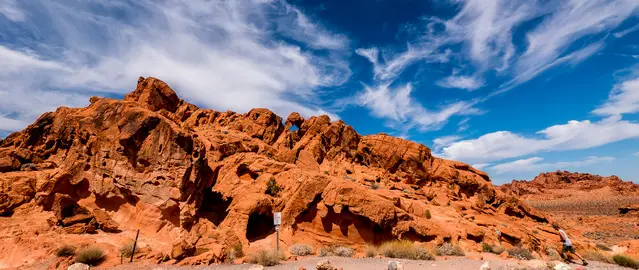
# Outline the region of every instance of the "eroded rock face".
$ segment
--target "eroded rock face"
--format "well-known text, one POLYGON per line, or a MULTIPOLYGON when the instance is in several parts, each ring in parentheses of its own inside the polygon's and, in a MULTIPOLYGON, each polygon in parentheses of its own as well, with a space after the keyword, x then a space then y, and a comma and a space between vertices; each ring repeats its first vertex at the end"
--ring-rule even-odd
POLYGON ((140 78, 137 88, 122 100, 93 98, 87 108, 62 108, 43 115, 25 130, 11 134, 0 143, 0 215, 12 216, 19 207, 36 207, 55 214, 51 229, 61 233, 85 233, 100 229, 106 232, 141 229, 141 236, 166 244, 166 254, 185 263, 211 263, 229 260, 229 251, 237 245, 247 250, 274 242, 273 211, 282 212, 281 245, 306 241, 317 246, 340 243, 356 247, 400 238, 436 244, 454 240, 467 249, 479 249, 482 241, 498 241, 493 233, 497 227, 507 236, 503 245, 526 245, 537 251, 547 239, 539 239, 530 232, 531 224, 546 226, 547 219, 513 197, 494 188, 486 174, 466 164, 434 157, 427 146, 382 134, 362 136, 342 121, 333 122, 325 115, 305 119, 295 112, 284 120, 267 109, 254 109, 244 114, 201 109, 180 99, 166 83, 154 78, 140 78))
POLYGON ((558 190, 566 190, 581 191, 585 192, 605 189, 617 195, 639 194, 639 185, 633 183, 629 181, 624 181, 615 175, 607 177, 585 173, 581 173, 564 171, 558 171, 554 172, 549 172, 540 174, 530 181, 525 181, 515 180, 511 183, 502 185, 501 188, 504 192, 510 192, 522 196, 529 195, 533 196, 558 190))

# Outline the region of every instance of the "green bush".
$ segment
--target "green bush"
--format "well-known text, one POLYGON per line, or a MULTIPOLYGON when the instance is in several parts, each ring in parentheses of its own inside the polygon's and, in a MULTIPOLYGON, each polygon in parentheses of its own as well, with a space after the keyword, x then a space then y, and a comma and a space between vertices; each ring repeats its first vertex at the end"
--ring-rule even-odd
POLYGON ((273 177, 271 177, 266 184, 267 187, 266 194, 276 197, 280 191, 281 192, 283 190, 277 183, 275 178, 273 177))
POLYGON ((69 257, 75 255, 75 249, 73 246, 69 245, 64 245, 56 249, 56 256, 59 257, 69 257))
POLYGON ((428 219, 432 219, 430 218, 432 217, 429 209, 427 209, 425 213, 425 217, 428 219))
POLYGON ((248 258, 248 262, 254 264, 259 264, 265 266, 272 266, 276 265, 280 263, 280 261, 284 259, 284 255, 280 251, 274 250, 260 250, 255 253, 249 254, 248 258))
POLYGON ((491 253, 492 251, 492 246, 489 244, 485 242, 483 242, 482 245, 482 251, 484 252, 491 253))
MULTIPOLYGON (((126 258, 131 257, 133 253, 132 254, 134 243, 133 241, 128 241, 130 242, 127 242, 120 247, 120 253, 121 257, 125 257, 126 258)), ((139 247, 136 246, 135 249, 135 253, 139 252, 139 247)))
POLYGON ((612 257, 612 259, 616 264, 620 266, 625 267, 636 269, 639 269, 639 261, 636 260, 628 256, 620 254, 617 254, 612 257))
POLYGON ((289 252, 292 254, 299 256, 305 256, 314 254, 314 250, 312 246, 305 244, 298 244, 300 243, 292 245, 289 249, 289 252))
POLYGON ((435 249, 437 255, 442 256, 464 256, 465 254, 463 250, 458 246, 448 242, 446 242, 435 249))
POLYGON ((244 257, 243 246, 241 242, 238 242, 234 244, 233 249, 233 255, 235 258, 239 258, 244 257))
POLYGON ((434 256, 426 249, 420 246, 414 244, 413 242, 405 240, 395 241, 387 242, 383 244, 379 247, 379 252, 385 256, 391 258, 409 259, 418 260, 434 260, 434 256))
POLYGON ((98 247, 92 246, 81 249, 76 255, 75 260, 75 261, 81 263, 88 264, 86 265, 94 266, 98 265, 103 262, 106 258, 106 255, 103 250, 98 247))
POLYGON ((533 259, 533 257, 531 252, 529 249, 522 247, 514 247, 510 249, 509 248, 508 252, 511 257, 521 260, 529 260, 533 259))

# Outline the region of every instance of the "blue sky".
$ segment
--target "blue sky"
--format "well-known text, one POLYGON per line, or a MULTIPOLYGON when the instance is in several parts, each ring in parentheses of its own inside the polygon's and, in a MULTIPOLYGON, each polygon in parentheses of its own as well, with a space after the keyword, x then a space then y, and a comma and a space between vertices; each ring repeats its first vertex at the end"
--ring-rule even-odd
POLYGON ((2 0, 0 10, 0 137, 25 127, 42 113, 60 106, 86 106, 91 95, 119 98, 134 88, 138 76, 155 76, 168 82, 182 98, 203 107, 244 112, 255 107, 267 107, 284 117, 295 110, 305 116, 327 114, 334 120, 343 119, 361 134, 389 133, 428 145, 436 156, 463 161, 485 170, 497 184, 516 179, 530 179, 539 173, 561 169, 617 176, 637 182, 639 175, 639 1, 581 0, 508 1, 486 0, 345 1, 257 0, 238 1, 172 0, 158 1, 2 0))

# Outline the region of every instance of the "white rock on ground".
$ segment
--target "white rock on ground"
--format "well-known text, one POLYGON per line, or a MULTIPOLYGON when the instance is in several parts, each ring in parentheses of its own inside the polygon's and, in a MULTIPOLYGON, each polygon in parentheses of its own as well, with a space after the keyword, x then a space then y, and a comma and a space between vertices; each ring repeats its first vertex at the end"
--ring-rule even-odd
POLYGON ((480 266, 479 270, 491 270, 490 263, 491 262, 486 261, 485 263, 480 266))
POLYGON ((388 264, 388 270, 403 270, 403 266, 400 262, 396 261, 389 261, 388 264))
POLYGON ((547 269, 547 264, 545 261, 541 260, 530 260, 525 262, 525 266, 532 269, 547 269))
POLYGON ((555 270, 572 270, 572 268, 568 265, 562 262, 560 262, 556 264, 553 268, 555 270))
POLYGON ((75 263, 73 264, 66 269, 68 270, 86 270, 90 269, 89 265, 81 263, 75 263))
POLYGON ((333 266, 329 260, 322 260, 317 263, 316 268, 318 270, 337 270, 337 268, 333 266))
POLYGON ((262 270, 265 268, 261 265, 254 265, 250 267, 249 270, 262 270))

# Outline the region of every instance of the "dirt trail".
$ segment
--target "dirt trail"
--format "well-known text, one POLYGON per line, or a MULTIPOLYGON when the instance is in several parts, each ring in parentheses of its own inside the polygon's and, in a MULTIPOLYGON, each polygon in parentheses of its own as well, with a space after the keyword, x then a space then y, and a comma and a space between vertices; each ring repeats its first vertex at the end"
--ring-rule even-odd
MULTIPOLYGON (((401 262, 405 270, 410 270, 435 269, 442 270, 465 269, 478 269, 484 262, 489 261, 492 269, 548 269, 546 268, 539 268, 525 267, 530 265, 531 261, 503 260, 499 259, 479 260, 473 260, 465 258, 452 258, 447 260, 427 261, 423 261, 396 259, 359 258, 361 259, 336 257, 310 257, 292 261, 284 262, 280 265, 264 268, 271 270, 298 270, 301 266, 309 270, 315 269, 317 262, 323 260, 329 260, 331 264, 344 270, 379 269, 387 269, 388 260, 395 260, 401 262)), ((112 269, 126 270, 131 269, 168 270, 205 269, 228 270, 246 270, 250 269, 252 265, 248 264, 238 265, 220 265, 198 266, 174 266, 142 265, 131 264, 118 266, 112 269)), ((615 265, 596 262, 590 262, 590 264, 582 269, 626 269, 615 265)), ((571 264, 572 269, 577 269, 581 265, 576 264, 571 264)))

